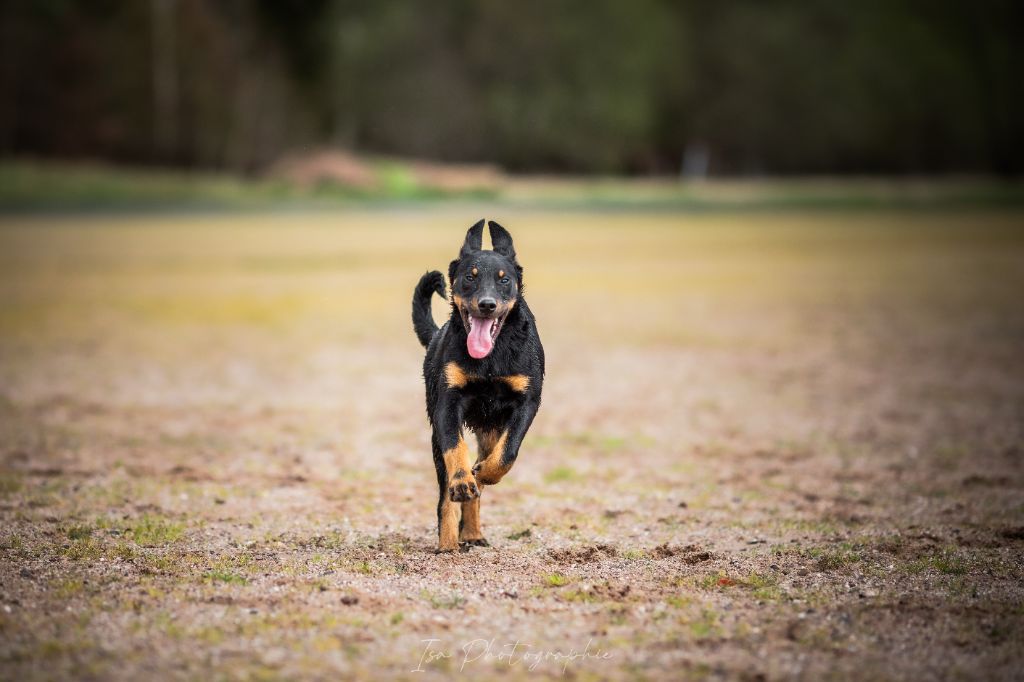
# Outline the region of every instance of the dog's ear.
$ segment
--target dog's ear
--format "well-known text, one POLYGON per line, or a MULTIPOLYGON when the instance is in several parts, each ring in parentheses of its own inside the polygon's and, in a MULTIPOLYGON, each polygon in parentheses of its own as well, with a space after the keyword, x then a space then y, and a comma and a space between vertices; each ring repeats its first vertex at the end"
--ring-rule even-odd
POLYGON ((453 293, 455 290, 455 277, 458 267, 460 263, 460 259, 456 259, 451 261, 449 266, 448 273, 449 282, 450 286, 450 289, 453 293))
POLYGON ((468 229, 468 231, 458 257, 450 263, 448 272, 449 276, 449 281, 454 288, 455 275, 461 260, 482 249, 482 238, 483 228, 486 221, 482 219, 468 229))
POLYGON ((489 221, 489 228, 493 250, 515 262, 516 256, 511 235, 508 231, 499 224, 493 221, 489 221))
POLYGON ((466 237, 459 254, 460 259, 466 257, 471 254, 482 249, 482 238, 483 228, 486 221, 482 219, 469 228, 466 237))

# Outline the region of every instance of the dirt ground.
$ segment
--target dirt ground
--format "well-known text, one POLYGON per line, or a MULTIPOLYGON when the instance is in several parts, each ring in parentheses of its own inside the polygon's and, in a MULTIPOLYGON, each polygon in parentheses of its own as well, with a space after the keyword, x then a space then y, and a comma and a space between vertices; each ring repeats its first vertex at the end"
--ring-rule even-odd
POLYGON ((462 207, 268 215, 6 217, 0 228, 0 679, 37 679, 500 679, 1020 679, 1024 653, 1024 215, 998 212, 588 213, 462 207), (421 353, 408 320, 412 287, 425 269, 445 269, 469 224, 484 215, 502 221, 514 234, 549 362, 543 405, 513 472, 483 496, 483 529, 493 546, 455 555, 434 555, 436 491, 420 376, 421 353))

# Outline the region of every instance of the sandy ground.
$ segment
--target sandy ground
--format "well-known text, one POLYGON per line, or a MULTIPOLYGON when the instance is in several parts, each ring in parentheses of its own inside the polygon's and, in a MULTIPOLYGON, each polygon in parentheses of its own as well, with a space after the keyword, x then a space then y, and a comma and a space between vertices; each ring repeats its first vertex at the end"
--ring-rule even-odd
POLYGON ((1018 679, 1024 663, 1024 237, 1021 214, 982 212, 723 214, 494 212, 515 236, 549 361, 544 403, 513 473, 483 496, 483 528, 493 547, 435 556, 435 484, 419 373, 422 354, 408 322, 411 289, 423 270, 445 268, 480 209, 218 216, 3 218, 0 228, 0 679, 446 679, 463 675, 479 679, 1018 679))

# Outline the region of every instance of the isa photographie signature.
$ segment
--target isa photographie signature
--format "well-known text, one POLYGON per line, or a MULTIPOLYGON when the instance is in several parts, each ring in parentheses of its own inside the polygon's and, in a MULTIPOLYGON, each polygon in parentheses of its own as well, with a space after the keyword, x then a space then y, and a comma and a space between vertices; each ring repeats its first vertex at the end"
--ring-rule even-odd
POLYGON ((542 649, 521 641, 498 643, 495 638, 489 639, 480 638, 472 640, 455 649, 446 648, 440 639, 427 639, 421 640, 423 647, 420 654, 418 664, 411 672, 425 672, 428 667, 441 661, 452 660, 459 662, 459 672, 463 671, 473 663, 493 663, 511 667, 520 666, 532 671, 544 664, 558 667, 563 674, 570 664, 576 664, 591 660, 603 661, 612 658, 612 654, 595 646, 591 638, 582 649, 574 648, 564 649, 542 649))

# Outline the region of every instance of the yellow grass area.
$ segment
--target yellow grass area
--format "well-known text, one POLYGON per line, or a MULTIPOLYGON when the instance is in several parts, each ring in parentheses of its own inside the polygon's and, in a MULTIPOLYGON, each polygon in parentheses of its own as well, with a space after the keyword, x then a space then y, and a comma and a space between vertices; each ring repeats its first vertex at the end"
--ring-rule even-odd
MULTIPOLYGON (((408 331, 408 300, 417 276, 426 269, 446 270, 466 226, 488 210, 467 208, 456 211, 426 211, 192 216, 5 218, 0 229, 0 279, 5 295, 0 307, 0 327, 7 335, 38 332, 47 323, 57 335, 83 333, 89 325, 140 324, 150 331, 160 328, 252 326, 292 331, 309 324, 385 344, 408 331)), ((826 304, 838 297, 962 296, 986 283, 973 277, 978 267, 1012 268, 1021 240, 1019 213, 856 212, 723 214, 619 213, 606 214, 525 212, 492 216, 509 224, 525 265, 529 300, 544 318, 547 333, 588 333, 590 344, 684 342, 703 335, 720 336, 717 314, 765 306, 826 304), (716 315, 695 319, 711 305, 716 315)))

